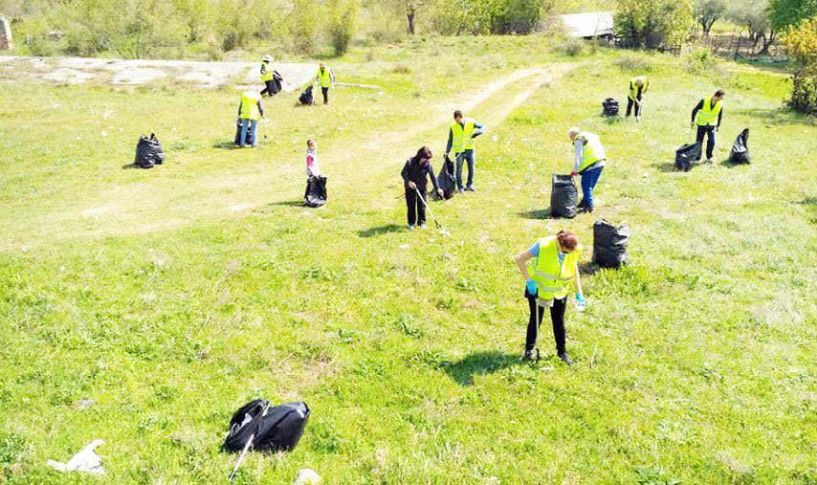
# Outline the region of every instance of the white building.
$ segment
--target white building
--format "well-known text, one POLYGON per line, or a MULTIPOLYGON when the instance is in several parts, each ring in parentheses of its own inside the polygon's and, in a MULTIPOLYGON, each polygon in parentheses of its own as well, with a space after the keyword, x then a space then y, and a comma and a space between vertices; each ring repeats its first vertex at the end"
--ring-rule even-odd
POLYGON ((559 16, 569 36, 576 38, 592 39, 597 38, 604 38, 611 39, 613 36, 613 12, 590 12, 592 13, 569 14, 559 16))

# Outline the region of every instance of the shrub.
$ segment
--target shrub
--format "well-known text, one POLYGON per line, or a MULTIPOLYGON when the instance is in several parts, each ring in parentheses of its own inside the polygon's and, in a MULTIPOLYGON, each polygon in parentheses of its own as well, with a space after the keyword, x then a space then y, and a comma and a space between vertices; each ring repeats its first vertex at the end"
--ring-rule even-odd
POLYGON ((293 0, 293 8, 289 18, 290 30, 294 49, 299 53, 309 55, 314 54, 318 45, 318 38, 320 22, 319 16, 320 12, 317 7, 316 2, 309 0, 293 0))
POLYGON ((654 49, 666 44, 679 43, 685 38, 689 31, 693 21, 693 12, 691 0, 617 0, 618 7, 614 20, 616 32, 625 47, 654 49))
POLYGON ((710 69, 717 64, 717 58, 710 49, 703 47, 696 47, 686 52, 683 56, 683 63, 686 69, 691 72, 701 72, 710 69))
POLYGON ((347 50, 354 36, 356 29, 358 6, 356 0, 333 0, 331 7, 331 18, 329 26, 329 37, 336 56, 343 55, 347 50))
POLYGON ((782 39, 787 52, 791 59, 792 79, 793 90, 789 104, 795 109, 804 113, 817 115, 817 17, 803 22, 797 27, 788 29, 782 39))
POLYGON ((636 54, 629 54, 627 55, 623 55, 616 61, 616 65, 621 69, 625 71, 648 72, 652 70, 652 65, 647 56, 636 54))
POLYGON ((560 51, 569 56, 573 57, 578 56, 584 53, 585 48, 585 44, 583 40, 574 38, 569 38, 564 41, 560 46, 560 51))

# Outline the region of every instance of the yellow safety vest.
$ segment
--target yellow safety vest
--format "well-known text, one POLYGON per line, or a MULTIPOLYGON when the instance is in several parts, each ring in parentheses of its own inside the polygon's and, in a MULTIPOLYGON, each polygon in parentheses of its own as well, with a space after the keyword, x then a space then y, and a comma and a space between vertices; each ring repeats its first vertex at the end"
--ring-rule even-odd
POLYGON ((261 78, 262 82, 271 81, 273 78, 273 71, 270 66, 269 63, 263 62, 261 68, 261 78))
POLYGON ((260 99, 258 94, 253 92, 246 92, 242 94, 239 117, 241 119, 258 120, 260 116, 258 105, 260 99))
POLYGON ((566 297, 568 292, 575 289, 574 280, 581 251, 580 244, 573 252, 565 254, 564 262, 560 265, 558 257, 558 248, 555 235, 539 240, 539 254, 534 263, 528 266, 528 276, 537 283, 538 297, 543 300, 560 299, 566 297))
MULTIPOLYGON (((628 98, 636 102, 638 93, 638 87, 636 83, 636 79, 631 79, 629 87, 630 90, 628 98)), ((647 93, 649 86, 649 80, 645 80, 641 90, 642 95, 647 93)))
POLYGON ((317 77, 320 87, 327 88, 331 87, 332 81, 331 71, 327 68, 322 70, 319 68, 318 72, 317 77))
POLYGON ((452 133, 452 151, 456 154, 461 153, 466 150, 474 150, 474 141, 473 136, 475 132, 475 120, 470 118, 464 118, 462 126, 461 124, 455 121, 452 123, 450 128, 452 133))
POLYGON ((713 108, 711 101, 711 97, 706 97, 703 101, 703 108, 697 112, 697 126, 716 126, 718 118, 722 110, 723 104, 720 100, 713 108))
POLYGON ((583 158, 578 170, 578 172, 582 172, 593 164, 606 159, 605 151, 598 136, 589 132, 580 132, 576 138, 576 142, 584 141, 583 154, 583 158))

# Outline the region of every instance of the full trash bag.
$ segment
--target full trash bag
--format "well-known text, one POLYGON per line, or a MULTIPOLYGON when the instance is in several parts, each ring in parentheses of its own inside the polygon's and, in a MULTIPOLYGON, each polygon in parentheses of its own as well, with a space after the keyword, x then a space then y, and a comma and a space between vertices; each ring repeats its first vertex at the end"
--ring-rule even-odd
MULTIPOLYGON (((238 117, 236 125, 236 132, 234 142, 235 145, 240 146, 241 142, 242 120, 238 117)), ((245 136, 244 145, 251 146, 255 144, 255 137, 252 129, 248 125, 248 128, 245 136)))
POLYGON ((302 436, 310 414, 308 406, 303 402, 286 403, 278 406, 270 407, 270 403, 265 400, 257 399, 242 406, 233 416, 230 422, 228 435, 222 446, 222 450, 230 452, 239 452, 243 450, 252 435, 253 439, 252 449, 262 451, 288 451, 294 449, 302 436))
POLYGON ((700 143, 694 143, 692 144, 686 144, 680 147, 676 152, 675 165, 676 169, 686 172, 690 171, 694 163, 701 158, 701 154, 702 148, 700 143))
POLYGON ((594 239, 593 258, 593 263, 601 267, 608 268, 618 268, 628 263, 627 248, 631 234, 629 226, 625 224, 617 227, 603 219, 595 221, 593 228, 594 239))
POLYGON ((314 104, 313 88, 312 86, 308 86, 305 91, 301 94, 299 98, 299 102, 304 105, 310 105, 314 104))
POLYGON ((603 112, 603 116, 613 117, 619 115, 619 102, 613 98, 607 98, 602 102, 603 112))
POLYGON ((551 213, 553 217, 562 218, 575 218, 578 208, 578 191, 573 179, 570 175, 552 175, 552 181, 551 204, 551 213))
POLYGON ((327 190, 326 186, 327 182, 327 178, 319 175, 320 176, 310 176, 308 179, 307 185, 304 197, 304 205, 311 207, 319 207, 324 205, 327 201, 327 190))
POLYGON ((729 161, 734 164, 739 164, 750 163, 751 159, 748 147, 748 143, 749 129, 747 128, 741 132, 735 141, 731 149, 729 161))
POLYGON ((155 134, 151 133, 150 138, 142 135, 138 142, 134 161, 134 165, 138 167, 147 169, 152 168, 156 165, 162 164, 165 160, 165 154, 155 134))
POLYGON ((443 198, 446 200, 450 199, 456 194, 456 181, 454 164, 450 157, 446 156, 442 167, 437 178, 439 188, 443 190, 443 198))

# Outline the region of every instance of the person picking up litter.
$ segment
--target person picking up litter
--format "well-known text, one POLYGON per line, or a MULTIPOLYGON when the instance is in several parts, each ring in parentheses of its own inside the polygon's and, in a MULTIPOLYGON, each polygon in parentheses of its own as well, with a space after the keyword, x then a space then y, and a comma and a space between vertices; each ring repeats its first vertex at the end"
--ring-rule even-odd
POLYGON ((242 95, 238 110, 238 117, 241 126, 239 140, 239 146, 243 148, 246 144, 248 139, 248 133, 249 131, 252 148, 257 146, 257 128, 259 117, 264 117, 264 109, 261 100, 261 94, 250 91, 245 91, 242 95))
POLYGON ((628 103, 626 111, 626 117, 629 117, 634 107, 634 114, 636 121, 640 121, 643 103, 643 97, 647 92, 649 88, 649 82, 645 76, 639 76, 630 80, 629 86, 628 103))
POLYGON ((471 118, 465 118, 462 112, 458 110, 453 113, 454 120, 450 126, 445 156, 448 157, 450 152, 453 150, 456 161, 456 179, 458 192, 469 191, 475 191, 473 185, 475 173, 475 146, 474 139, 485 132, 485 127, 471 118), (468 175, 467 184, 463 187, 462 174, 463 165, 467 161, 468 169, 468 175))
POLYGON ((716 139, 716 132, 718 132, 721 125, 723 112, 723 100, 726 93, 722 90, 717 90, 712 96, 703 98, 694 108, 691 115, 691 128, 697 126, 696 142, 702 144, 705 136, 707 137, 706 156, 707 158, 706 163, 712 163, 716 139))
POLYGON ((525 283, 525 297, 528 301, 530 311, 524 355, 524 360, 533 360, 539 356, 535 345, 545 306, 549 307, 558 357, 568 365, 574 364, 566 350, 565 314, 568 294, 571 290, 575 290, 577 307, 583 310, 586 304, 583 296, 578 262, 581 254, 581 247, 575 234, 562 230, 557 235, 540 239, 528 249, 516 256, 515 260, 525 283))
POLYGON ((594 209, 593 193, 606 163, 606 153, 598 135, 584 131, 577 127, 573 127, 568 131, 568 135, 574 146, 575 156, 573 169, 571 173, 573 177, 580 175, 583 198, 578 205, 579 211, 592 213, 594 209))
POLYGON ((426 228, 426 222, 427 182, 430 177, 436 193, 442 198, 444 194, 442 190, 438 185, 431 162, 433 152, 426 146, 422 146, 415 156, 407 160, 402 170, 401 175, 404 181, 407 209, 408 229, 412 231, 415 227, 426 228))

